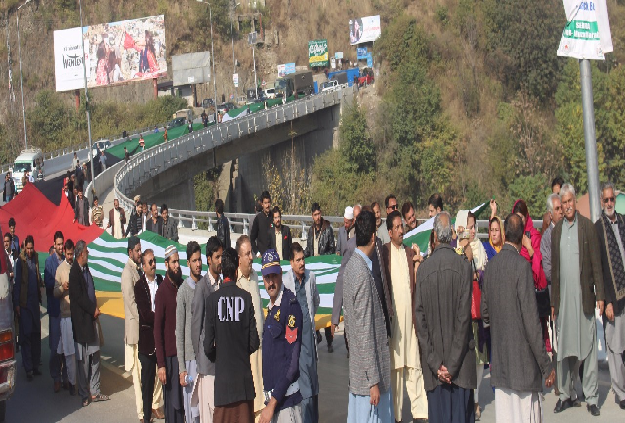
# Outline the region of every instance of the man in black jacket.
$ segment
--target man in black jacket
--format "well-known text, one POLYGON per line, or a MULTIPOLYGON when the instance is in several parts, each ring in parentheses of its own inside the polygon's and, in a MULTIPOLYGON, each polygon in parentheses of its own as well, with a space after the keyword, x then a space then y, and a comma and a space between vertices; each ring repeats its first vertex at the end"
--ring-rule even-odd
POLYGON ((313 203, 312 208, 313 225, 309 229, 308 233, 307 246, 305 252, 305 257, 335 254, 336 249, 334 239, 333 229, 329 221, 323 219, 321 212, 320 205, 317 203, 313 203))
POLYGON ((231 247, 230 234, 230 228, 228 218, 224 214, 224 201, 218 198, 215 202, 215 211, 217 215, 218 220, 217 225, 217 236, 225 248, 231 247))
POLYGON ((269 234, 268 230, 270 229, 272 224, 271 205, 271 197, 268 191, 264 191, 261 195, 262 211, 257 214, 252 225, 250 234, 250 238, 254 255, 259 259, 269 247, 269 234))
POLYGON ((162 218, 158 212, 158 207, 155 202, 151 206, 151 216, 149 216, 146 222, 146 230, 159 234, 162 234, 162 226, 163 222, 162 218))
POLYGON ((89 203, 87 199, 83 194, 83 188, 80 184, 77 189, 78 190, 78 194, 75 201, 74 211, 75 213, 73 223, 77 222, 81 225, 86 226, 90 226, 89 209, 89 203))
POLYGON ((254 422, 254 405, 255 391, 249 356, 259 348, 260 342, 256 327, 255 313, 250 293, 236 286, 238 263, 238 255, 234 249, 227 247, 222 256, 222 269, 224 280, 222 287, 208 299, 208 308, 205 318, 206 335, 204 339, 204 349, 209 359, 215 363, 215 408, 213 420, 217 422, 223 421, 254 422))
POLYGON ((625 365, 623 358, 625 351, 625 298, 624 294, 625 286, 625 217, 615 211, 615 187, 610 181, 602 186, 602 200, 603 212, 600 218, 595 224, 598 236, 602 262, 605 297, 605 312, 604 323, 609 369, 611 377, 613 391, 621 409, 625 409, 625 365))
POLYGON ((158 287, 162 281, 162 277, 156 274, 156 265, 153 250, 147 248, 142 255, 142 266, 144 272, 134 287, 135 300, 139 316, 139 330, 138 357, 141 364, 141 387, 143 406, 143 422, 150 422, 152 418, 152 407, 154 396, 154 387, 157 382, 156 377, 157 364, 155 351, 154 330, 154 317, 155 297, 158 287))
POLYGON ((15 185, 12 177, 10 172, 7 172, 6 176, 5 174, 5 179, 3 193, 3 202, 7 203, 11 201, 14 196, 16 192, 15 185))
POLYGON ((100 389, 100 330, 98 317, 101 313, 97 305, 94 282, 88 267, 88 249, 85 241, 79 240, 75 247, 75 260, 69 273, 69 289, 71 317, 76 350, 77 383, 78 391, 82 398, 82 407, 88 406, 90 402, 94 402, 109 400, 108 396, 101 394, 100 389))
POLYGON ((135 208, 131 214, 126 231, 125 235, 135 236, 139 234, 142 230, 143 218, 142 220, 143 209, 140 195, 134 196, 135 208))
POLYGON ((291 253, 292 239, 291 233, 289 227, 281 223, 281 211, 279 207, 275 206, 272 211, 273 223, 273 227, 269 228, 269 248, 277 251, 280 257, 280 259, 286 261, 291 259, 292 251, 291 253))

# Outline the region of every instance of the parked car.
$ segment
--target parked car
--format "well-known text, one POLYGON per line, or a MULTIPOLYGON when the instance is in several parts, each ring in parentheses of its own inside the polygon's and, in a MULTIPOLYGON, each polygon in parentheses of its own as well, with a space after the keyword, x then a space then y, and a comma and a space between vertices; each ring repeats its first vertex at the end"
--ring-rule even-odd
POLYGON ((111 142, 107 140, 102 140, 100 141, 94 142, 92 146, 92 151, 93 157, 98 157, 101 153, 101 151, 105 151, 107 149, 111 146, 111 142))
POLYGON ((186 125, 187 121, 187 119, 183 117, 179 117, 172 120, 172 121, 168 123, 167 128, 168 129, 170 129, 186 125))
POLYGON ((275 99, 275 88, 268 88, 263 91, 264 95, 267 99, 275 99))
POLYGON ((222 104, 217 107, 217 111, 222 114, 228 113, 228 111, 236 108, 236 106, 231 102, 227 102, 222 104))
MULTIPOLYGON (((5 422, 6 405, 7 401, 13 393, 15 388, 15 379, 16 371, 14 321, 12 300, 12 289, 7 268, 1 268, 0 275, 0 422, 5 422)), ((6 261, 10 260, 7 256, 6 261)))
POLYGON ((214 100, 211 98, 207 98, 202 100, 202 108, 206 109, 210 108, 214 106, 214 100))
POLYGON ((22 182, 22 177, 28 172, 31 176, 36 177, 37 175, 38 166, 41 167, 44 162, 44 157, 41 149, 35 148, 22 150, 19 156, 16 158, 11 170, 17 192, 20 193, 23 187, 22 182))

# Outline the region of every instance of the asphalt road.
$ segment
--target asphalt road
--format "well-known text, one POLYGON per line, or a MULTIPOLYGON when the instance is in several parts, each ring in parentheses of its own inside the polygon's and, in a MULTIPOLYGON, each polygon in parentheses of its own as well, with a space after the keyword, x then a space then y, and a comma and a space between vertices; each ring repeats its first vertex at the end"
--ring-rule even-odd
MULTIPOLYGON (((123 370, 124 351, 123 346, 124 323, 122 319, 107 316, 103 316, 101 321, 105 338, 105 344, 102 349, 101 384, 103 393, 110 395, 112 401, 92 404, 85 408, 81 407, 80 397, 76 396, 72 397, 64 390, 57 394, 53 393, 53 384, 49 374, 48 365, 49 352, 47 332, 48 318, 44 316, 42 322, 42 376, 35 377, 34 382, 28 382, 24 371, 20 366, 17 373, 16 390, 7 405, 6 421, 12 423, 28 422, 33 423, 61 422, 76 423, 92 422, 107 423, 137 422, 134 395, 130 377, 123 370)), ((325 340, 319 345, 320 413, 320 422, 337 423, 346 421, 348 392, 348 362, 342 332, 337 332, 334 343, 334 354, 328 354, 325 340)), ((600 395, 601 417, 593 418, 586 410, 584 403, 581 408, 571 409, 557 415, 552 412, 557 399, 551 390, 545 393, 544 406, 544 422, 578 423, 595 421, 615 422, 624 421, 625 413, 614 401, 614 395, 610 391, 608 369, 601 369, 599 387, 600 395)), ((481 385, 482 422, 495 422, 494 396, 487 370, 481 385)), ((409 407, 405 400, 403 422, 411 422, 409 407)), ((18 353, 18 367, 22 364, 18 353)))

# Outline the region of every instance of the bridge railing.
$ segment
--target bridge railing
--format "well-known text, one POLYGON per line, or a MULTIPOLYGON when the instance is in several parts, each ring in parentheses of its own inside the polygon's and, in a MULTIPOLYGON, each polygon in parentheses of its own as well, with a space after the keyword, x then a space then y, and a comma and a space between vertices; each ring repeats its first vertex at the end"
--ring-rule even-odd
MULTIPOLYGON (((130 213, 134 207, 134 203, 129 197, 145 182, 156 175, 203 152, 233 140, 314 112, 333 105, 340 104, 348 93, 348 89, 318 94, 290 102, 284 105, 270 108, 196 131, 166 143, 160 144, 131 157, 129 161, 123 165, 114 177, 114 189, 121 206, 130 213)), ((187 219, 183 212, 183 218, 187 219)))

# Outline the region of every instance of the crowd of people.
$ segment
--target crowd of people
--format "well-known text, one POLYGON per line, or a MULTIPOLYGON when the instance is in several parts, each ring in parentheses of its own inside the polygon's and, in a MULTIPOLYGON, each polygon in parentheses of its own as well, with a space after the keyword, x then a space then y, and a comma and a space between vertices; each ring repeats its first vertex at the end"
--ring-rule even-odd
MULTIPOLYGON (((594 224, 577 211, 575 189, 557 177, 547 198, 544 230, 536 230, 525 200, 516 201, 510 213, 500 216, 496 201, 491 201, 487 241, 478 239, 478 222, 474 213, 461 209, 453 222, 439 194, 431 195, 427 207, 434 224, 426 252, 404 243, 404 235, 417 228, 415 206, 407 201, 400 207, 395 195, 385 197, 386 221, 379 204, 347 206, 336 238, 318 203, 313 203, 305 246, 295 241, 267 191, 262 193, 249 235, 240 235, 232 248, 223 200, 216 200, 217 235, 209 238, 204 251, 208 272, 203 275, 203 250, 195 240, 186 245, 188 277, 183 278, 178 250, 173 244, 164 250, 165 275, 157 275, 155 251, 142 248, 138 234, 148 229, 177 241, 166 207, 148 209, 138 195, 126 228, 125 214, 117 202, 108 215, 114 237, 127 237, 128 260, 120 276, 125 316, 125 371, 132 373, 137 415, 141 423, 164 417, 166 422, 319 422, 318 344, 323 337, 314 330, 320 299, 315 273, 306 267, 306 257, 336 254, 343 257, 335 286, 331 324, 324 332, 329 353, 333 352, 333 338, 343 313, 349 366, 348 423, 401 421, 405 390, 414 422, 473 422, 481 418, 479 385, 487 368, 495 395, 495 414, 498 422, 542 422, 543 390, 555 385, 556 413, 582 406, 574 384, 579 378, 588 414, 599 417, 596 309, 603 319, 612 389, 619 407, 625 410, 625 218, 615 211, 616 188, 607 182, 601 190, 602 215, 594 224), (263 283, 269 300, 264 314, 257 272, 252 267, 253 259, 260 258, 263 283), (280 261, 289 261, 291 268, 283 272, 280 261)), ((83 406, 110 399, 100 391, 100 347, 103 341, 94 282, 88 266, 88 248, 84 241, 66 240, 61 232, 54 233, 53 248, 41 277, 33 236, 28 235, 20 245, 13 218, 3 239, 14 282, 13 295, 23 365, 29 381, 41 373, 41 288, 45 287, 49 319, 50 372, 56 393, 63 388, 80 395, 83 406)), ((75 198, 76 222, 89 222, 88 204, 79 189, 75 198)))

